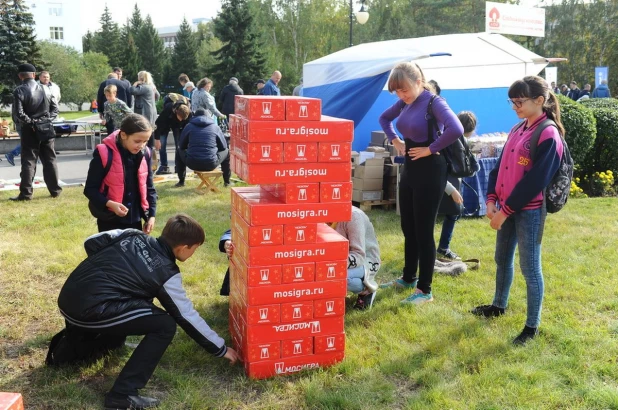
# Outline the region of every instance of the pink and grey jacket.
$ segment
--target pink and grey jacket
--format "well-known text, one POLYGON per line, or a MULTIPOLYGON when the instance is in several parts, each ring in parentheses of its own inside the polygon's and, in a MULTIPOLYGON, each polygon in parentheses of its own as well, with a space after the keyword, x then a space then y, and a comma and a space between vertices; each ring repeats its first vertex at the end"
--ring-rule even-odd
POLYGON ((543 205, 543 190, 547 186, 558 169, 563 152, 563 145, 561 137, 557 129, 551 125, 545 128, 540 136, 535 161, 530 158, 530 140, 535 128, 548 117, 544 114, 528 127, 527 121, 521 128, 514 127, 510 133, 501 155, 495 167, 490 173, 488 182, 487 199, 486 204, 494 203, 499 205, 502 212, 508 216, 519 211, 537 209, 543 205))

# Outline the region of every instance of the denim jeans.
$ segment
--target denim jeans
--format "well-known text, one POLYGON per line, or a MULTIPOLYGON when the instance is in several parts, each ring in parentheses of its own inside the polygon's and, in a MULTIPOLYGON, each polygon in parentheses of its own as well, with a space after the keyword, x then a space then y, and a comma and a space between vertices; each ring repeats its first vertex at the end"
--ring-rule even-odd
POLYGON ((347 290, 356 294, 357 294, 364 290, 365 288, 363 281, 365 274, 365 267, 363 266, 351 269, 348 269, 347 274, 347 290))
MULTIPOLYGON (((160 165, 166 167, 168 166, 167 144, 169 132, 164 134, 160 135, 160 139, 161 147, 159 151, 160 155, 160 165)), ((177 145, 180 133, 178 129, 171 129, 174 140, 175 149, 178 149, 177 145)))
POLYGON ((21 153, 21 145, 18 145, 16 148, 11 151, 10 152, 9 154, 14 157, 19 156, 21 153))
POLYGON ((544 206, 542 208, 517 212, 506 219, 501 228, 497 233, 495 256, 495 261, 497 266, 496 277, 496 287, 493 305, 502 308, 507 308, 510 289, 513 281, 514 273, 514 258, 516 245, 519 249, 520 266, 526 282, 527 292, 527 316, 526 325, 534 328, 538 327, 540 323, 542 303, 544 292, 544 284, 541 266, 541 244, 546 213, 544 206))
POLYGON ((448 250, 449 248, 456 221, 460 218, 460 215, 444 215, 444 216, 438 248, 442 250, 448 250))

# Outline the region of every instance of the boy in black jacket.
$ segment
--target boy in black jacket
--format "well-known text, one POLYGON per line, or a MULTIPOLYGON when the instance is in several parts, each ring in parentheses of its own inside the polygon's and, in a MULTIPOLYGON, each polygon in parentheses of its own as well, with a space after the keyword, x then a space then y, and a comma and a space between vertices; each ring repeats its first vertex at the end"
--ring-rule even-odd
POLYGON ((105 400, 105 409, 142 409, 157 406, 158 400, 138 395, 138 390, 145 386, 176 332, 177 324, 208 352, 218 357, 226 357, 233 365, 239 358, 236 352, 225 345, 225 341, 214 332, 199 315, 186 295, 176 260, 186 261, 204 241, 204 231, 196 221, 187 215, 179 214, 169 219, 160 237, 155 239, 137 230, 129 229, 103 232, 86 239, 85 246, 88 257, 71 274, 62 288, 58 300, 59 308, 74 339, 80 341, 112 336, 120 340, 129 335, 145 335, 122 370, 105 400), (153 298, 157 298, 165 310, 159 308, 152 303, 153 298))

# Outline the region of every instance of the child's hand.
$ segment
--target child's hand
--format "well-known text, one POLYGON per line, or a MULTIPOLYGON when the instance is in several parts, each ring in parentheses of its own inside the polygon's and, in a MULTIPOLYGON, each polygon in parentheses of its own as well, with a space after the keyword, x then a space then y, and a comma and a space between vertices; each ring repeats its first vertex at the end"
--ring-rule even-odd
POLYGON ((454 202, 458 204, 463 204, 463 198, 459 192, 460 191, 454 190, 451 196, 454 202))
POLYGON ((156 150, 160 150, 161 148, 161 141, 155 139, 154 142, 155 148, 156 150))
POLYGON ((106 120, 102 119, 104 120, 101 120, 101 125, 106 125, 106 120))
POLYGON ((108 208, 117 215, 117 216, 122 217, 126 216, 128 212, 128 208, 121 203, 116 202, 109 200, 106 204, 107 208, 108 208))
POLYGON ((230 365, 234 365, 238 361, 242 361, 241 357, 238 354, 235 350, 229 347, 228 346, 226 354, 223 356, 230 361, 230 365))
POLYGON ((149 234, 151 233, 155 223, 155 217, 150 217, 146 223, 143 228, 143 232, 147 234, 149 234))
POLYGON ((228 258, 231 258, 233 256, 233 252, 234 248, 233 243, 229 240, 227 240, 224 244, 224 248, 228 258))
POLYGON ((500 230, 504 222, 507 218, 505 214, 501 212, 497 212, 491 220, 490 222, 490 226, 494 229, 496 230, 500 230))
POLYGON ((495 204, 496 203, 491 202, 487 204, 487 206, 486 217, 491 220, 495 215, 499 212, 495 204))

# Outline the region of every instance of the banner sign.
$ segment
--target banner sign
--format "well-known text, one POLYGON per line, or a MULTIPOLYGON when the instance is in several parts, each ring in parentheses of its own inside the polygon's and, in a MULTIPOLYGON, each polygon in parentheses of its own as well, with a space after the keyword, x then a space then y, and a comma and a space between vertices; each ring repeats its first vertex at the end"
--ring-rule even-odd
POLYGON ((603 80, 608 81, 608 67, 596 67, 595 70, 595 87, 598 87, 602 82, 603 80))
POLYGON ((545 9, 541 8, 532 8, 508 4, 491 2, 486 2, 486 33, 493 33, 520 35, 538 37, 544 37, 545 31, 545 9))

